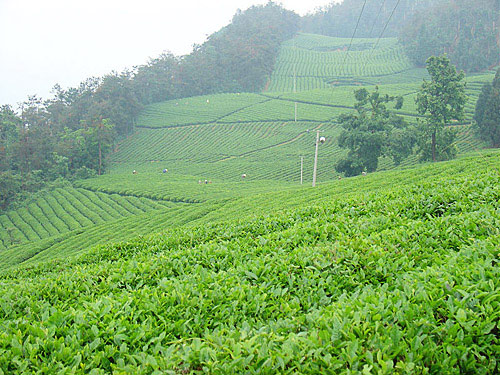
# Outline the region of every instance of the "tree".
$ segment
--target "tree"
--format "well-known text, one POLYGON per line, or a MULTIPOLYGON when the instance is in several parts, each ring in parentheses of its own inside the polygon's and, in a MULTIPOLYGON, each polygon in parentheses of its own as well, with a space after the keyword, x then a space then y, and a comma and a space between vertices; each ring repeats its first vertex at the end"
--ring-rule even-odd
POLYGON ((107 118, 96 122, 89 126, 85 123, 82 124, 83 128, 73 131, 67 128, 62 136, 56 153, 67 158, 70 172, 76 172, 83 168, 89 168, 95 170, 100 176, 104 169, 104 165, 103 160, 105 156, 112 148, 115 136, 114 129, 114 125, 111 124, 107 118))
POLYGON ((22 123, 20 118, 15 113, 10 106, 5 105, 0 107, 0 171, 6 171, 11 169, 13 164, 14 155, 12 155, 13 145, 19 141, 19 134, 18 130, 22 123))
POLYGON ((149 104, 164 101, 178 97, 179 91, 178 77, 179 73, 179 58, 170 53, 162 53, 159 57, 152 59, 145 65, 140 66, 136 68, 136 72, 132 81, 132 88, 141 104, 149 104))
POLYGON ((340 135, 338 141, 340 147, 349 149, 347 157, 339 161, 335 168, 339 173, 343 173, 347 176, 360 175, 363 171, 372 172, 377 169, 380 156, 390 156, 397 165, 411 153, 415 142, 414 130, 405 122, 403 118, 392 113, 387 108, 386 103, 396 102, 395 108, 400 109, 403 103, 402 98, 385 95, 381 95, 377 89, 370 94, 366 89, 360 89, 355 91, 356 102, 355 107, 357 113, 340 115, 339 121, 344 129, 340 135))
POLYGON ((422 126, 420 147, 422 159, 425 160, 431 155, 433 161, 442 160, 446 160, 448 155, 442 152, 438 154, 439 150, 445 150, 452 147, 454 137, 450 137, 451 133, 448 129, 445 136, 444 132, 445 128, 453 120, 464 120, 464 110, 467 99, 465 92, 465 75, 463 71, 457 73, 456 69, 450 62, 447 56, 444 55, 439 57, 433 56, 427 60, 427 69, 431 79, 430 81, 424 80, 416 100, 417 110, 420 115, 425 116, 425 120, 426 126, 422 126), (426 145, 428 142, 430 136, 430 155, 425 154, 426 145))
POLYGON ((103 152, 107 153, 111 148, 113 141, 114 137, 113 135, 114 125, 109 123, 109 119, 104 119, 94 124, 93 129, 92 137, 93 141, 97 143, 98 153, 98 175, 101 175, 103 165, 102 158, 103 152))
POLYGON ((443 0, 372 0, 368 1, 360 0, 346 0, 333 2, 311 14, 304 16, 302 20, 302 32, 327 35, 337 37, 351 37, 356 28, 356 37, 363 37, 367 38, 379 36, 384 30, 384 36, 389 37, 393 37, 397 36, 399 31, 406 23, 416 10, 425 9, 437 2, 441 2, 443 0), (363 13, 360 12, 364 8, 363 13), (390 19, 389 23, 386 22, 390 19))
POLYGON ((264 88, 273 70, 278 53, 282 42, 289 39, 295 35, 299 28, 300 16, 271 1, 265 5, 253 6, 243 12, 239 11, 233 18, 230 24, 208 37, 207 41, 201 45, 196 45, 192 53, 180 59, 178 80, 181 87, 180 96, 191 96, 214 93, 227 92, 259 92, 264 88))
POLYGON ((476 122, 478 131, 481 138, 489 143, 496 148, 500 147, 500 68, 498 70, 492 84, 488 83, 485 84, 479 97, 476 106, 474 118, 476 122))
POLYGON ((500 62, 500 6, 498 0, 442 0, 433 2, 431 7, 417 12, 411 19, 404 23, 404 27, 398 38, 405 48, 408 55, 413 62, 420 66, 424 65, 428 57, 447 53, 454 65, 467 72, 475 72, 484 70, 500 62))
POLYGON ((9 203, 14 200, 16 196, 19 192, 21 188, 21 179, 17 176, 9 172, 0 172, 0 210, 6 209, 9 203))

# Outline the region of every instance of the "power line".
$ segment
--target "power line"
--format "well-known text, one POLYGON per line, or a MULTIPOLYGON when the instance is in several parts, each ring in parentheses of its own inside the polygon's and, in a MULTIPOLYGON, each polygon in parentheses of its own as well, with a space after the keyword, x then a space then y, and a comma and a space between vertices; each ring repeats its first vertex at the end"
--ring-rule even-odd
POLYGON ((401 1, 402 0, 398 0, 387 21, 375 44, 371 50, 369 55, 365 61, 365 64, 363 65, 362 72, 363 72, 371 58, 375 49, 377 48, 379 43, 385 32, 395 12, 401 1))
POLYGON ((345 57, 343 62, 342 65, 341 75, 344 73, 345 65, 347 58, 349 54, 349 51, 352 46, 352 43, 358 28, 361 18, 367 3, 367 0, 364 0, 364 4, 363 5, 359 16, 357 22, 352 36, 350 42, 348 49, 347 49, 345 57))
POLYGON ((385 25, 379 37, 378 38, 376 43, 372 51, 377 47, 379 42, 386 30, 395 12, 401 1, 402 0, 398 0, 394 8, 385 25))
POLYGON ((375 26, 378 21, 381 14, 382 10, 383 9, 386 2, 386 0, 384 0, 379 10, 375 20, 370 31, 369 37, 371 38, 375 26))
MULTIPOLYGON (((357 21, 353 34, 352 34, 350 42, 344 58, 344 60, 341 66, 341 70, 339 72, 339 77, 340 79, 343 75, 345 71, 345 66, 349 52, 352 46, 353 40, 358 29, 360 22, 362 16, 368 0, 364 0, 364 2, 357 21)), ((333 96, 334 90, 332 90, 332 98, 333 96)))

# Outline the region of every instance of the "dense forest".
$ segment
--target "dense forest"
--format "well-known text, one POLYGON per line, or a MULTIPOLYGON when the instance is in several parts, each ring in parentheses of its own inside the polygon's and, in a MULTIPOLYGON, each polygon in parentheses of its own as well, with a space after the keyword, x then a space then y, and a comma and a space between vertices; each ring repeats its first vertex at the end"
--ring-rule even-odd
POLYGON ((406 48, 408 55, 416 65, 423 67, 430 56, 436 56, 447 53, 453 63, 460 69, 470 72, 482 71, 499 63, 500 59, 500 0, 378 0, 374 1, 356 0, 345 0, 341 3, 333 3, 326 7, 304 17, 302 21, 302 31, 337 37, 380 37, 397 37, 406 48))
POLYGON ((476 122, 479 136, 493 147, 497 148, 500 147, 500 69, 498 69, 495 77, 492 83, 486 83, 483 87, 476 105, 475 114, 474 118, 476 122))
POLYGON ((405 47, 408 55, 417 66, 423 66, 429 56, 447 53, 453 63, 460 69, 470 72, 475 72, 487 69, 498 64, 500 60, 500 0, 477 0, 472 2, 468 0, 450 0, 445 2, 439 1, 432 8, 418 10, 414 16, 403 27, 400 36, 400 40, 405 47))
POLYGON ((377 0, 373 1, 357 0, 345 0, 340 3, 333 2, 329 5, 315 12, 304 17, 302 21, 302 29, 304 32, 313 33, 336 37, 351 37, 356 29, 355 37, 379 37, 382 33, 386 37, 396 37, 403 26, 417 10, 426 9, 433 4, 444 1, 445 0, 377 0))

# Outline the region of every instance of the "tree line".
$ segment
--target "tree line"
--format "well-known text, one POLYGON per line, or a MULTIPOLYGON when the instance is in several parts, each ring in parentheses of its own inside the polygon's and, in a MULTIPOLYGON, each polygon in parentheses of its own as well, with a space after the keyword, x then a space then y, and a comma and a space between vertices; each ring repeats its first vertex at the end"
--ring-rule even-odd
POLYGON ((500 0, 449 0, 447 1, 438 1, 436 5, 424 10, 418 10, 415 14, 402 29, 399 38, 411 60, 418 66, 424 66, 426 59, 430 56, 446 53, 454 65, 467 72, 478 72, 500 64, 500 0))
POLYGON ((378 37, 384 32, 384 37, 397 37, 400 31, 412 16, 419 10, 426 9, 440 0, 345 0, 341 3, 333 2, 329 5, 319 9, 314 12, 303 17, 301 28, 303 32, 320 34, 335 37, 339 37, 350 38, 355 32, 355 37, 369 38, 378 37))
POLYGON ((115 143, 133 130, 136 117, 144 105, 183 97, 224 92, 247 92, 262 91, 271 74, 281 43, 295 35, 299 28, 300 16, 272 2, 265 5, 252 7, 243 12, 238 11, 231 23, 209 37, 205 43, 196 46, 191 54, 179 57, 169 53, 164 53, 145 64, 123 72, 113 72, 102 77, 89 78, 76 87, 64 89, 57 85, 53 88, 53 97, 45 100, 36 96, 30 97, 15 110, 9 106, 0 106, 0 208, 4 208, 21 193, 37 190, 47 182, 60 178, 80 178, 102 173, 105 169, 105 157, 113 148, 115 143))
POLYGON ((487 69, 500 63, 500 0, 361 0, 345 0, 341 3, 333 3, 302 18, 302 31, 336 37, 350 38, 355 33, 356 37, 374 38, 382 35, 386 37, 398 37, 411 60, 418 66, 423 67, 429 57, 446 53, 454 65, 466 72, 477 72, 487 69))

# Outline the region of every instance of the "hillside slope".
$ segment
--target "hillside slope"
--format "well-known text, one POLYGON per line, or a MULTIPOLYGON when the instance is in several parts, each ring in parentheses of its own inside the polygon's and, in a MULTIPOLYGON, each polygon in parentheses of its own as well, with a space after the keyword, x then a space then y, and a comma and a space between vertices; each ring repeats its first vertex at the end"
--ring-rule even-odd
POLYGON ((498 333, 500 216, 500 153, 490 152, 451 162, 428 165, 405 171, 394 171, 327 184, 318 189, 302 189, 243 200, 224 213, 225 223, 189 227, 114 245, 99 247, 79 257, 39 264, 3 273, 0 278, 0 369, 5 373, 30 371, 86 373, 251 373, 436 373, 497 373, 500 338, 498 333), (268 210, 265 216, 237 221, 240 207, 253 214, 268 210), (277 207, 288 208, 285 212, 276 212, 277 207))
MULTIPOLYGON (((109 160, 113 167, 111 173, 126 173, 139 168, 144 172, 157 172, 162 166, 178 174, 192 176, 196 179, 235 181, 243 174, 254 180, 274 180, 296 182, 300 180, 300 159, 304 157, 304 174, 309 179, 312 173, 315 130, 322 130, 328 142, 320 150, 320 166, 328 166, 319 169, 319 179, 324 182, 338 177, 332 167, 345 153, 336 145, 340 129, 336 122, 339 115, 354 110, 354 90, 362 86, 373 91, 377 86, 382 94, 404 96, 404 106, 396 112, 414 123, 418 117, 415 101, 416 95, 427 72, 412 66, 395 39, 382 39, 378 44, 376 39, 354 39, 350 53, 346 51, 350 40, 309 34, 300 34, 293 39, 283 43, 268 90, 261 94, 222 94, 169 101, 148 106, 137 121, 135 134, 122 143, 109 160), (294 76, 297 82, 294 93, 294 76)), ((460 154, 482 148, 484 144, 475 137, 470 126, 476 101, 483 83, 493 78, 492 72, 467 77, 467 92, 469 99, 466 108, 466 122, 457 128, 459 135, 457 144, 460 154)), ((417 160, 414 156, 403 162, 404 166, 415 164, 417 160)), ((381 170, 393 167, 392 163, 381 161, 381 170)))
MULTIPOLYGON (((0 269, 26 261, 31 262, 81 252, 94 245, 130 239, 135 236, 211 218, 216 211, 223 217, 227 205, 239 199, 248 198, 246 205, 267 207, 266 203, 252 198, 267 192, 275 194, 300 188, 302 159, 304 185, 311 184, 316 131, 320 130, 327 140, 319 149, 318 180, 320 184, 339 179, 333 165, 345 154, 336 144, 341 128, 336 122, 339 115, 353 110, 355 89, 361 86, 373 91, 377 84, 381 92, 405 97, 404 107, 397 112, 411 122, 418 118, 414 100, 425 72, 409 67, 394 39, 383 39, 375 49, 376 39, 356 39, 348 56, 345 49, 348 40, 300 33, 296 38, 283 44, 271 84, 278 92, 221 94, 188 98, 154 104, 146 107, 137 120, 135 133, 122 141, 109 157, 109 173, 97 178, 79 181, 65 191, 53 191, 26 206, 0 216, 0 269), (297 86, 297 93, 292 92, 294 67, 309 83, 297 86), (323 84, 315 86, 316 80, 322 80, 323 84)), ((484 144, 475 135, 470 123, 476 99, 484 82, 491 79, 492 73, 486 73, 467 77, 467 122, 454 126, 458 133, 457 146, 461 154, 481 149, 484 144)), ((414 154, 402 162, 403 167, 415 166, 418 158, 414 154)), ((392 161, 381 159, 378 170, 394 169, 392 161)), ((236 205, 241 212, 248 211, 240 205, 236 205)))
POLYGON ((143 236, 175 228, 196 226, 247 218, 283 210, 309 206, 334 201, 346 201, 355 197, 366 200, 365 195, 390 190, 393 186, 405 187, 433 180, 463 178, 487 171, 499 169, 500 153, 490 151, 467 157, 454 161, 435 164, 427 164, 402 170, 387 171, 359 177, 340 180, 322 184, 315 188, 297 185, 277 185, 271 182, 265 182, 224 184, 228 189, 222 190, 216 185, 194 185, 203 189, 207 188, 206 193, 213 192, 217 198, 201 203, 184 204, 170 208, 151 210, 142 214, 80 229, 57 236, 12 247, 2 252, 1 271, 19 265, 34 265, 41 261, 59 259, 87 251, 92 246, 109 243, 132 240, 139 235, 143 236))

